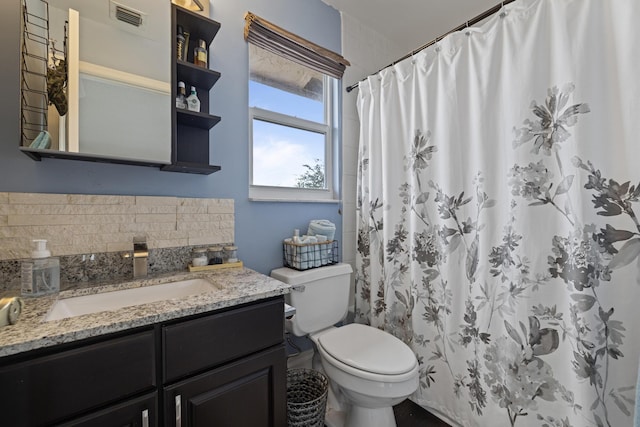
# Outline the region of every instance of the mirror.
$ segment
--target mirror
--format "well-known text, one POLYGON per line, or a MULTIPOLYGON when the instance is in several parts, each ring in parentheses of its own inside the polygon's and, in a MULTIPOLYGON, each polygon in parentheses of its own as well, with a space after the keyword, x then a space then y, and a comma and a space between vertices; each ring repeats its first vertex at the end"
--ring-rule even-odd
POLYGON ((169 165, 171 158, 171 33, 170 20, 171 6, 168 0, 22 0, 24 9, 22 80, 22 146, 52 151, 118 159, 127 159, 169 165))

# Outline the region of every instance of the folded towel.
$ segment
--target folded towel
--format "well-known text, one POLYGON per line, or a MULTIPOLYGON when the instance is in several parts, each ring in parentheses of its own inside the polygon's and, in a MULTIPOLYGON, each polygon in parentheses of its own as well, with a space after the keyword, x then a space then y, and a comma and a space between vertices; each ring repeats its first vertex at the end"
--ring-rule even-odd
POLYGON ((327 237, 327 240, 334 240, 334 237, 336 229, 335 224, 328 220, 312 220, 309 225, 307 235, 322 235, 327 237))
POLYGON ((317 237, 314 235, 303 235, 300 243, 303 244, 308 244, 317 243, 317 237))
POLYGON ((31 148, 42 149, 46 149, 50 147, 51 145, 51 137, 47 130, 43 130, 45 131, 41 131, 38 135, 32 142, 29 146, 31 148))

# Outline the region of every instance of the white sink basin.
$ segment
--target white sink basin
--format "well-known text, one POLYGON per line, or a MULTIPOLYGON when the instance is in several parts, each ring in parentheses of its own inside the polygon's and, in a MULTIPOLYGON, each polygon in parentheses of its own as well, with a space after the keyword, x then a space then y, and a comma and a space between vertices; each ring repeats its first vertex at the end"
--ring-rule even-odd
POLYGON ((150 286, 87 295, 56 300, 44 321, 51 321, 93 313, 105 311, 111 311, 126 307, 201 294, 219 290, 215 285, 207 280, 199 278, 150 286))

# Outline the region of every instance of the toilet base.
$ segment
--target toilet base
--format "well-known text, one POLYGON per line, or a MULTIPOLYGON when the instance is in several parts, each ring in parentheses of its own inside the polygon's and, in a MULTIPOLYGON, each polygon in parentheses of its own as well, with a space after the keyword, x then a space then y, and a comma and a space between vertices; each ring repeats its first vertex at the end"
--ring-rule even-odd
POLYGON ((396 427, 396 422, 392 407, 374 408, 365 408, 352 405, 349 412, 346 416, 345 427, 396 427))
POLYGON ((397 427, 393 410, 391 407, 373 409, 369 408, 355 407, 352 406, 350 412, 346 413, 342 411, 338 411, 328 408, 325 418, 325 425, 328 427, 397 427))
POLYGON ((325 414, 325 426, 330 427, 346 427, 345 421, 346 417, 346 413, 342 411, 334 410, 336 409, 327 408, 327 412, 325 414))

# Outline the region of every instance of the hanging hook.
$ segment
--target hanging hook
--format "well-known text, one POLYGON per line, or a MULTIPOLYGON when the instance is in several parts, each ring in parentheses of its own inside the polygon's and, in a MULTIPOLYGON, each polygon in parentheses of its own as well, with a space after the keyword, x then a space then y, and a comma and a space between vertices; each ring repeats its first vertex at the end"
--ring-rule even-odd
POLYGON ((54 39, 49 39, 50 45, 49 47, 51 58, 50 57, 51 65, 53 68, 57 67, 59 59, 58 59, 56 54, 58 52, 55 46, 56 40, 54 39))

